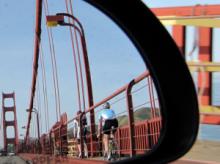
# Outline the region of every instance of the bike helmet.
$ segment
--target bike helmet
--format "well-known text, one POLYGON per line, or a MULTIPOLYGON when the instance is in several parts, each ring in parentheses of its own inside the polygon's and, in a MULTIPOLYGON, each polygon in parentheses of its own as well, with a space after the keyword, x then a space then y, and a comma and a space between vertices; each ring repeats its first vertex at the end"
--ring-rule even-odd
POLYGON ((111 103, 107 102, 103 104, 103 108, 108 109, 110 109, 110 104, 111 103))

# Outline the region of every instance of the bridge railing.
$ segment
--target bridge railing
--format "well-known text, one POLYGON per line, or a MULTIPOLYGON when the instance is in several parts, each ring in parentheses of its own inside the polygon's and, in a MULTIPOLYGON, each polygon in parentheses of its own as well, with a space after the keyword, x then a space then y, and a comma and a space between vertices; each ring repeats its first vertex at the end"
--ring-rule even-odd
MULTIPOLYGON (((114 92, 109 96, 97 103, 91 107, 85 110, 85 114, 87 118, 88 127, 87 125, 86 146, 90 156, 98 156, 102 155, 103 150, 102 141, 95 136, 97 136, 98 118, 100 113, 103 109, 102 106, 106 101, 110 102, 112 109, 116 112, 117 118, 119 121, 119 126, 115 134, 115 139, 117 143, 118 149, 118 153, 122 156, 133 156, 137 154, 142 154, 147 151, 151 150, 153 146, 157 143, 160 133, 161 126, 161 121, 160 110, 158 101, 154 86, 151 78, 149 72, 145 71, 145 72, 122 87, 114 92), (93 111, 95 119, 95 123, 91 125, 90 120, 90 111, 93 111), (95 132, 93 135, 91 132, 91 127, 95 125, 95 132)), ((67 121, 67 115, 63 114, 60 119, 60 121, 56 122, 48 134, 41 135, 41 153, 45 154, 60 155, 66 155, 75 156, 78 154, 77 143, 73 138, 73 132, 72 125, 73 121, 77 116, 67 121)), ((81 142, 81 148, 85 147, 81 142)))
POLYGON ((114 92, 112 94, 96 104, 85 111, 89 124, 90 120, 90 111, 93 110, 95 117, 95 125, 88 124, 89 132, 86 137, 86 144, 90 155, 94 156, 101 155, 103 151, 102 144, 102 140, 98 140, 96 137, 97 134, 98 118, 99 115, 102 110, 102 106, 106 101, 110 102, 112 109, 116 112, 119 123, 119 127, 115 133, 115 137, 118 147, 118 153, 122 155, 128 155, 132 156, 136 154, 140 154, 145 152, 149 150, 156 144, 159 137, 161 126, 161 121, 159 104, 157 98, 150 74, 147 71, 142 74, 136 78, 130 81, 130 82, 114 92), (95 134, 91 134, 90 130, 92 126, 95 126, 96 131, 95 134), (144 96, 136 95, 141 91, 146 93, 144 96), (138 86, 139 82, 143 86, 138 86), (93 138, 92 143, 91 140, 92 136, 93 138))

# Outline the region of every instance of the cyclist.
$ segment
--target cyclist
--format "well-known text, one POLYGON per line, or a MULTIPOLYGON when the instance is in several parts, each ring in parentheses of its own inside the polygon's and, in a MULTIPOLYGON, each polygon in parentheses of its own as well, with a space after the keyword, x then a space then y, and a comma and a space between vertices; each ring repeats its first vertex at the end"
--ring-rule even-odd
POLYGON ((81 139, 80 128, 79 120, 81 113, 82 115, 81 119, 82 131, 83 138, 84 144, 84 149, 86 159, 88 156, 88 149, 86 144, 86 140, 87 126, 87 120, 85 114, 80 111, 79 112, 78 110, 76 119, 74 119, 73 124, 74 124, 73 129, 73 133, 75 140, 76 138, 77 144, 77 145, 79 153, 78 157, 81 158, 82 156, 82 152, 80 144, 80 137, 81 139))
POLYGON ((110 107, 110 103, 108 102, 106 102, 103 106, 104 109, 102 110, 98 118, 99 119, 98 132, 97 137, 99 138, 101 134, 101 129, 102 131, 103 136, 104 152, 104 158, 108 157, 107 158, 107 160, 111 160, 111 154, 109 150, 109 140, 111 132, 113 132, 113 135, 116 131, 118 126, 118 120, 117 120, 115 112, 110 107), (101 128, 102 126, 102 130, 101 128))

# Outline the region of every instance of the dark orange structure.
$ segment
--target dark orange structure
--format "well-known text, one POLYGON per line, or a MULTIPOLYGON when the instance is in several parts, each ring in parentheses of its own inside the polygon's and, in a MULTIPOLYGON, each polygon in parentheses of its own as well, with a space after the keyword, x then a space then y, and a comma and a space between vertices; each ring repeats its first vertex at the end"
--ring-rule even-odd
MULTIPOLYGON (((100 146, 100 142, 95 137, 95 116, 97 116, 95 110, 107 101, 111 101, 120 94, 124 94, 125 106, 125 111, 127 118, 127 125, 120 126, 117 130, 115 137, 118 144, 118 149, 117 151, 120 156, 127 157, 133 157, 138 154, 143 154, 153 148, 157 143, 163 126, 162 123, 163 119, 160 114, 157 113, 160 108, 160 104, 157 97, 155 96, 153 83, 151 75, 148 71, 144 71, 143 73, 126 84, 99 102, 93 103, 92 94, 92 90, 87 92, 91 94, 88 101, 89 103, 88 108, 85 109, 85 113, 90 120, 90 131, 86 137, 86 145, 87 145, 90 157, 99 157, 102 151, 100 146), (151 117, 147 120, 136 121, 134 117, 135 109, 137 109, 133 101, 134 95, 136 91, 132 90, 138 83, 145 80, 146 89, 145 91, 149 96, 149 101, 143 103, 144 105, 148 104, 151 115, 151 117)), ((46 157, 51 158, 51 162, 56 157, 51 155, 67 156, 68 152, 68 125, 75 119, 68 120, 65 112, 57 122, 53 125, 48 133, 41 135, 40 143, 42 151, 40 152, 46 157), (56 149, 58 150, 58 154, 56 154, 56 149)), ((157 8, 151 10, 158 16, 201 16, 220 15, 220 6, 211 5, 209 6, 182 7, 164 8, 157 8)), ((202 61, 212 61, 212 28, 203 28, 199 28, 199 59, 202 61)), ((37 27, 34 58, 34 66, 32 84, 31 96, 29 108, 30 110, 33 108, 33 98, 34 100, 37 73, 39 46, 38 39, 40 38, 41 20, 41 9, 42 1, 39 0, 37 4, 38 10, 38 15, 36 21, 37 22, 36 27, 37 27)), ((173 37, 183 55, 185 55, 186 41, 186 26, 173 26, 173 37)), ((212 77, 211 73, 205 73, 206 82, 205 83, 205 90, 199 98, 201 105, 212 105, 211 92, 212 77)), ((36 157, 31 154, 35 153, 33 143, 30 143, 29 148, 26 152, 30 154, 23 154, 23 157, 32 159, 36 157)), ((202 123, 212 123, 214 116, 203 115, 202 123)), ((31 110, 28 118, 26 137, 28 141, 31 118, 31 110)), ((62 158, 62 160, 68 159, 70 162, 81 163, 85 163, 85 160, 78 160, 71 158, 62 158)), ((199 72, 198 81, 198 86, 200 90, 202 86, 202 76, 199 72)), ((96 160, 88 162, 97 163, 106 163, 103 161, 94 161, 96 160)), ((81 149, 83 150, 84 145, 81 137, 81 149)), ((89 84, 88 90, 92 89, 89 84)), ((220 118, 217 115, 216 119, 220 118)), ((11 97, 9 95, 4 97, 11 97)))
MULTIPOLYGON (((161 8, 152 8, 152 11, 158 16, 182 16, 189 17, 198 16, 202 16, 206 17, 207 16, 219 15, 220 13, 220 5, 206 5, 202 6, 198 5, 198 6, 177 7, 161 8)), ((212 34, 213 29, 211 28, 198 27, 199 29, 199 60, 204 61, 212 61, 212 46, 213 46, 212 42, 213 32, 212 34)), ((176 25, 177 26, 173 26, 173 37, 181 52, 185 55, 186 41, 186 26, 176 25)), ((211 105, 211 84, 212 82, 211 73, 206 73, 206 77, 205 92, 199 97, 201 105, 211 105)), ((201 84, 203 79, 201 79, 201 74, 199 74, 198 79, 198 85, 199 89, 201 88, 201 84)))
MULTIPOLYGON (((194 6, 177 7, 157 8, 153 8, 151 9, 154 14, 159 17, 163 16, 167 16, 184 17, 185 19, 192 17, 202 17, 207 18, 220 15, 220 5, 198 5, 194 6)), ((201 62, 212 62, 213 56, 213 28, 205 27, 197 27, 198 29, 198 47, 199 51, 198 58, 201 62)), ((202 91, 201 95, 197 95, 201 106, 212 106, 212 73, 210 72, 204 72, 200 73, 199 71, 198 76, 198 92, 199 94, 202 89, 202 91)), ((186 38, 187 40, 186 30, 187 26, 178 25, 174 25, 173 27, 172 25, 172 36, 183 55, 185 56, 186 48, 186 38)), ((201 123, 210 124, 219 124, 220 120, 220 116, 218 115, 207 114, 203 114, 201 121, 201 123)))
POLYGON ((17 121, 16 111, 15 98, 15 92, 11 93, 5 94, 7 93, 2 93, 2 103, 3 117, 3 121, 4 139, 4 150, 7 151, 8 151, 8 148, 9 144, 13 145, 15 153, 16 152, 18 151, 18 138, 17 121), (13 127, 14 129, 14 136, 13 138, 9 138, 7 132, 7 128, 9 127, 13 127), (12 112, 14 116, 14 119, 12 120, 6 120, 6 113, 10 113, 8 112, 12 112), (7 106, 5 102, 6 99, 11 99, 13 101, 13 105, 11 106, 7 106))

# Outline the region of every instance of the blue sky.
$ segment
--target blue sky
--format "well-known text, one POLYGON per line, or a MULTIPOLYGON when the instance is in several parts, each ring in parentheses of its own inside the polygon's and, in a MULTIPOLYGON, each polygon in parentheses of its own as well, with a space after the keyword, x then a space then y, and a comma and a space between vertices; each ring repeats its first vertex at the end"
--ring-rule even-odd
MULTIPOLYGON (((75 0, 73 3, 74 14, 81 21, 84 26, 90 63, 92 78, 95 102, 99 101, 140 74, 145 70, 145 66, 136 49, 121 30, 105 16, 94 8, 82 1, 75 0)), ((35 12, 35 0, 29 0, 13 1, 11 0, 0 0, 0 53, 1 57, 0 64, 1 67, 0 72, 1 81, 0 82, 0 92, 16 92, 16 98, 17 114, 19 134, 26 132, 20 127, 26 125, 27 117, 25 110, 29 106, 29 101, 32 73, 32 61, 34 42, 35 12)), ((57 27, 53 29, 58 69, 58 75, 60 87, 61 101, 61 111, 68 113, 69 118, 73 117, 77 110, 76 83, 74 79, 74 70, 72 52, 68 28, 64 27, 57 27)), ((55 108, 50 56, 49 54, 48 37, 46 31, 45 18, 43 13, 42 34, 42 44, 45 57, 48 91, 49 103, 50 127, 55 120, 55 108)), ((190 0, 179 1, 169 0, 164 1, 160 0, 155 1, 149 0, 143 0, 150 7, 177 6, 183 6, 199 4, 216 4, 220 2, 216 0, 203 1, 195 0, 193 2, 190 0)), ((51 14, 59 12, 65 12, 65 6, 64 1, 56 1, 48 0, 51 14)), ((41 70, 39 73, 39 80, 41 83, 41 70)), ((42 130, 44 133, 45 129, 43 126, 42 130)), ((41 101, 43 99, 41 94, 41 101)))

